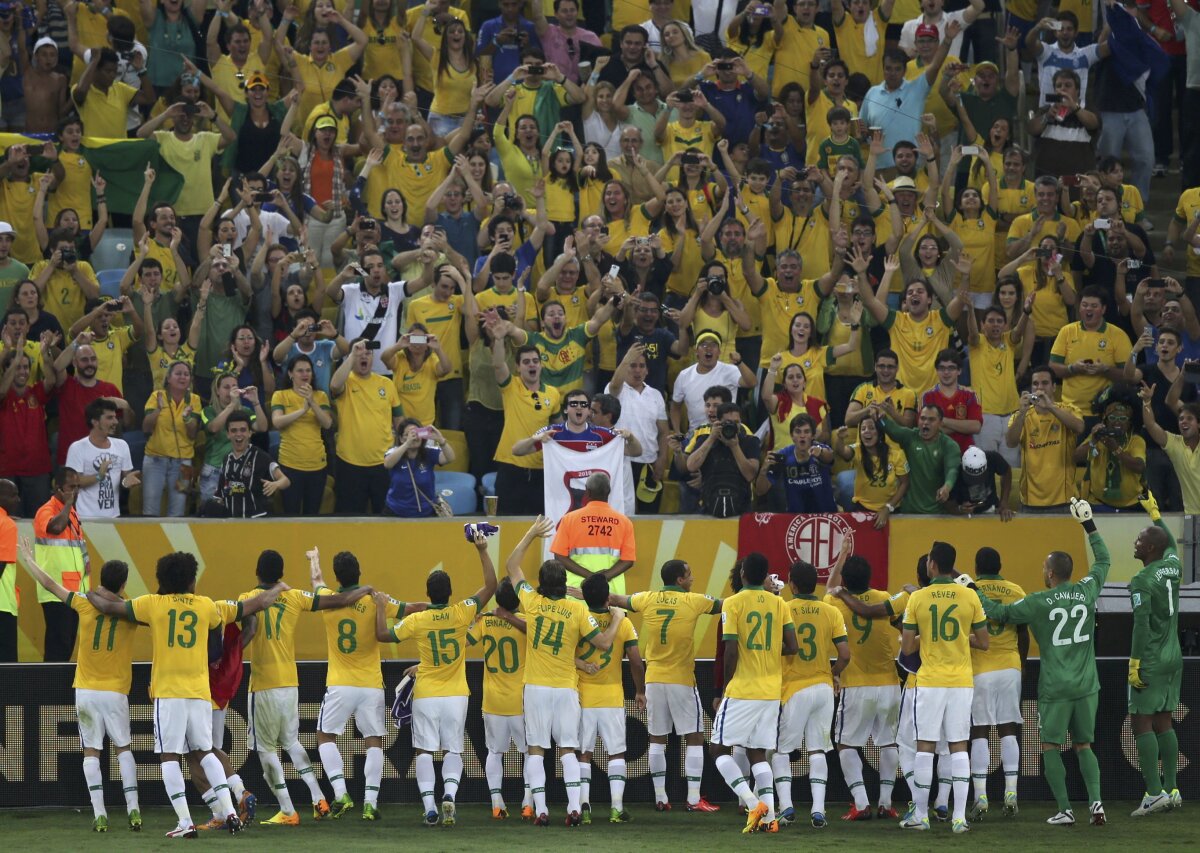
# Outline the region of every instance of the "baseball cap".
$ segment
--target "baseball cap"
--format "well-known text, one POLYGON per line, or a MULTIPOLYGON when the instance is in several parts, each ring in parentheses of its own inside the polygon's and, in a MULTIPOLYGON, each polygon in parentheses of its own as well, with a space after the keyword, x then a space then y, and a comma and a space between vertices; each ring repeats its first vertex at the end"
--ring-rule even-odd
POLYGON ((965 472, 974 475, 982 474, 987 469, 987 460, 985 452, 980 448, 975 445, 966 449, 962 456, 962 466, 965 472))
POLYGON ((57 52, 58 48, 57 43, 52 38, 44 36, 36 41, 34 48, 34 52, 43 47, 53 47, 57 52))
POLYGON ((656 497, 662 490, 662 483, 654 478, 650 465, 644 465, 636 487, 636 497, 644 503, 652 503, 656 497))
POLYGON ((1000 73, 999 68, 994 62, 989 61, 985 61, 978 64, 975 69, 976 74, 985 69, 989 69, 998 74, 1000 73))
POLYGON ((17 236, 17 233, 13 226, 9 223, 4 221, 0 221, 0 235, 9 234, 7 235, 17 236))
POLYGON ((337 121, 331 116, 327 115, 323 115, 316 120, 315 125, 315 129, 319 130, 324 129, 336 129, 338 125, 337 121))
POLYGON ((264 73, 257 71, 250 74, 246 82, 246 89, 258 87, 269 88, 269 81, 267 77, 264 73))
POLYGON ((928 38, 939 39, 939 32, 937 26, 925 23, 920 23, 916 29, 915 38, 928 38))
POLYGON ((696 341, 696 345, 698 346, 709 341, 715 342, 718 347, 722 345, 723 341, 719 333, 711 330, 706 330, 699 334, 696 341))
POLYGON ((917 192, 917 187, 914 180, 906 176, 899 176, 891 184, 892 192, 905 191, 917 192))

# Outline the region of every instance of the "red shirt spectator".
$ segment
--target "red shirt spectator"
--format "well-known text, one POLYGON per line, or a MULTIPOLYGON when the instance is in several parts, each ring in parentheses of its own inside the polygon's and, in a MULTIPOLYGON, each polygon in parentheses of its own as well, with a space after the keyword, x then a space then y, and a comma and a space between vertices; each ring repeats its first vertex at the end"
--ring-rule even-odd
MULTIPOLYGON (((938 407, 943 415, 944 421, 975 421, 982 425, 983 415, 981 405, 973 390, 964 386, 957 386, 953 394, 947 396, 940 385, 928 391, 922 396, 922 406, 931 405, 938 407)), ((945 431, 959 446, 961 452, 974 445, 974 433, 964 433, 949 426, 945 431)))

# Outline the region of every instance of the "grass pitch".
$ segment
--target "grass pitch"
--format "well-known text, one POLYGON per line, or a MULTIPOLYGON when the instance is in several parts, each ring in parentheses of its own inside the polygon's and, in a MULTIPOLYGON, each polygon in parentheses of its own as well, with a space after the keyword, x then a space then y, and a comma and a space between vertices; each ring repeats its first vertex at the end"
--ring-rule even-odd
MULTIPOLYGON (((381 805, 382 822, 362 822, 357 809, 339 821, 314 822, 304 811, 300 827, 253 827, 237 837, 204 831, 194 843, 212 848, 285 849, 289 853, 342 849, 467 851, 474 853, 485 850, 560 851, 575 846, 640 851, 718 850, 727 845, 752 845, 794 850, 799 842, 806 849, 866 850, 870 849, 925 850, 935 846, 968 849, 1118 849, 1135 850, 1196 849, 1197 832, 1188 808, 1142 819, 1129 818, 1135 802, 1106 802, 1109 824, 1104 827, 1087 826, 1086 807, 1080 809, 1081 823, 1069 828, 1048 827, 1043 821, 1054 812, 1053 803, 1027 802, 1014 820, 996 815, 974 824, 968 836, 952 836, 949 824, 934 824, 928 833, 901 831, 893 820, 845 824, 838 819, 846 807, 843 803, 830 804, 830 827, 816 831, 804 820, 773 835, 742 836, 743 820, 730 804, 713 814, 688 814, 679 803, 674 811, 662 815, 641 804, 630 807, 633 823, 609 825, 607 808, 598 803, 595 823, 571 831, 563 827, 563 805, 554 803, 550 828, 535 829, 514 816, 504 823, 490 820, 490 809, 481 804, 460 804, 457 825, 451 829, 421 827, 419 809, 411 803, 381 805)), ((0 810, 0 837, 6 850, 146 851, 179 849, 179 842, 163 837, 175 821, 172 810, 159 808, 144 811, 145 827, 139 835, 127 831, 123 812, 110 811, 111 830, 106 834, 92 834, 90 812, 64 809, 0 810)), ((276 809, 264 806, 257 819, 269 817, 276 809)))

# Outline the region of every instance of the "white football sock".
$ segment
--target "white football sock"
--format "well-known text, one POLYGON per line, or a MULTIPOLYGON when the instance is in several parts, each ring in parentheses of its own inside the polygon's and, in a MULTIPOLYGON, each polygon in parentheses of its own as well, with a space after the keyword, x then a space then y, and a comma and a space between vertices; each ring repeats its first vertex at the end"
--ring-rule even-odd
POLYGON ((933 771, 934 757, 933 753, 923 752, 917 752, 914 757, 912 794, 914 805, 914 817, 918 819, 928 818, 928 808, 931 788, 933 781, 933 771))
POLYGON ((287 815, 293 814, 295 810, 285 781, 283 768, 279 756, 273 751, 260 750, 258 754, 263 770, 263 776, 279 804, 282 812, 287 815))
POLYGON ((936 768, 937 788, 935 806, 939 808, 945 808, 948 804, 952 786, 951 758, 947 755, 938 755, 936 759, 936 768))
POLYGON ((579 764, 580 772, 580 796, 581 806, 586 805, 590 806, 590 791, 592 775, 592 764, 581 760, 579 764))
POLYGON ((568 801, 568 814, 580 811, 580 767, 578 758, 575 753, 566 753, 560 757, 560 764, 568 801))
POLYGON ((377 806, 383 769, 384 759, 382 747, 367 747, 364 764, 364 802, 373 806, 377 806))
POLYGON ((415 773, 419 792, 425 813, 436 811, 435 798, 436 775, 434 769, 434 762, 431 754, 422 752, 417 755, 415 761, 415 773))
POLYGON ((137 763, 131 750, 125 750, 117 753, 118 762, 126 804, 127 811, 139 810, 137 763))
POLYGON ((649 746, 648 760, 650 773, 655 795, 655 802, 660 803, 668 802, 666 790, 666 773, 667 769, 666 758, 666 744, 655 743, 651 742, 649 746))
POLYGON ((1002 737, 1000 741, 1001 757, 1002 766, 1005 779, 1005 794, 1016 794, 1019 779, 1020 751, 1018 737, 1010 735, 1002 737))
POLYGON ((854 807, 861 811, 869 809, 869 802, 863 778, 863 769, 861 757, 855 748, 842 749, 838 754, 840 764, 844 778, 854 802, 854 807))
POLYGON ((781 753, 775 753, 771 758, 770 764, 772 769, 774 785, 778 801, 778 808, 781 813, 793 807, 792 792, 792 769, 789 755, 781 753))
POLYGON ((201 798, 206 807, 209 808, 213 817, 222 820, 227 816, 221 812, 220 802, 212 788, 209 788, 201 793, 201 798))
POLYGON ((335 742, 319 744, 318 751, 324 772, 333 789, 334 799, 339 799, 347 793, 346 785, 343 773, 344 769, 343 760, 335 742))
POLYGON ((879 758, 880 786, 879 805, 887 808, 891 808, 894 787, 896 779, 896 773, 899 760, 899 751, 895 745, 880 747, 879 758))
POLYGON ((546 775, 544 765, 544 755, 534 755, 530 754, 527 758, 526 764, 528 779, 532 794, 535 817, 544 814, 548 814, 545 789, 546 783, 546 775))
POLYGON ((810 753, 809 759, 810 763, 810 786, 813 803, 812 812, 824 814, 827 782, 828 776, 828 764, 826 754, 822 752, 810 753))
POLYGON ((523 789, 522 809, 528 806, 532 807, 533 801, 529 773, 528 754, 522 753, 522 767, 523 789))
POLYGON ((219 805, 222 810, 222 817, 237 813, 231 798, 228 782, 220 759, 214 753, 208 753, 200 761, 204 774, 213 787, 213 792, 217 798, 219 805))
POLYGON ((177 761, 161 762, 161 772, 164 785, 181 827, 189 827, 193 825, 186 798, 185 785, 180 765, 177 761))
POLYGON ((246 789, 246 788, 239 774, 235 773, 227 777, 227 782, 234 801, 239 803, 246 789))
POLYGON ((623 810, 623 796, 626 784, 626 774, 627 770, 626 761, 622 759, 610 759, 607 769, 609 779, 611 803, 611 808, 619 811, 623 810))
POLYGON ((732 791, 749 810, 757 806, 758 801, 751 789, 748 779, 742 772, 734 758, 730 755, 719 755, 715 761, 716 767, 732 791))
POLYGON ((687 785, 687 804, 695 805, 699 802, 701 795, 701 785, 704 763, 704 746, 700 745, 687 745, 685 749, 685 770, 687 785))
POLYGON ((297 741, 287 747, 287 751, 293 765, 309 790, 311 802, 315 804, 325 797, 318 781, 309 756, 304 746, 297 741))
POLYGON ((965 820, 967 801, 969 794, 971 775, 971 761, 969 755, 965 752, 956 752, 951 754, 950 761, 954 797, 953 808, 953 818, 965 820))
POLYGON ((463 771, 463 761, 461 753, 447 752, 444 757, 442 766, 443 788, 444 795, 454 800, 460 785, 463 771))
POLYGON ((502 793, 503 775, 503 754, 489 751, 485 760, 485 774, 489 789, 493 809, 505 809, 505 804, 502 793))
POLYGON ((770 764, 764 761, 753 764, 751 769, 753 776, 755 789, 759 801, 767 805, 767 813, 763 820, 766 824, 776 819, 774 790, 772 773, 770 764))
POLYGON ((733 747, 731 754, 738 767, 748 779, 752 777, 751 764, 745 749, 741 747, 733 747))
POLYGON ((95 817, 108 817, 104 801, 103 778, 101 773, 99 757, 85 756, 83 760, 83 770, 95 817))
POLYGON ((973 784, 974 797, 977 801, 981 796, 986 796, 986 785, 990 759, 989 748, 989 742, 987 738, 975 738, 970 741, 969 762, 971 779, 973 784))

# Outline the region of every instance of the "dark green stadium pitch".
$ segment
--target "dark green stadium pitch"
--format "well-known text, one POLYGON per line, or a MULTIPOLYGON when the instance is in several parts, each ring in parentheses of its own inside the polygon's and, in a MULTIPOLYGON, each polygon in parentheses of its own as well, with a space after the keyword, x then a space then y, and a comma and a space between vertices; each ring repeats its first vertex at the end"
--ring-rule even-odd
MULTIPOLYGON (((492 821, 486 805, 461 804, 455 828, 422 828, 418 806, 411 804, 381 804, 382 822, 364 823, 356 810, 339 821, 314 822, 304 811, 300 827, 253 827, 235 838, 223 832, 202 832, 195 842, 166 839, 163 834, 176 822, 170 809, 149 809, 144 812, 145 828, 137 835, 125 827, 123 811, 109 811, 112 827, 107 834, 92 834, 90 810, 34 809, 0 811, 0 834, 4 848, 13 851, 77 849, 92 853, 191 849, 199 844, 207 849, 279 850, 283 844, 290 853, 336 849, 377 850, 418 849, 478 853, 482 850, 562 851, 570 845, 607 846, 612 850, 677 851, 681 849, 746 849, 740 845, 786 850, 801 844, 806 849, 866 850, 991 849, 1130 850, 1197 849, 1193 814, 1200 805, 1186 802, 1182 810, 1140 819, 1129 818, 1134 802, 1114 801, 1105 803, 1110 823, 1103 827, 1087 826, 1086 805, 1078 810, 1083 822, 1069 828, 1049 827, 1043 821, 1053 813, 1053 803, 1029 802, 1015 819, 1005 820, 998 815, 975 824, 967 836, 953 836, 949 824, 935 824, 925 833, 900 830, 893 820, 845 824, 836 818, 845 811, 844 803, 831 804, 829 828, 815 831, 804 820, 773 835, 742 836, 742 820, 730 805, 715 814, 690 814, 680 809, 663 815, 644 805, 630 805, 633 823, 609 825, 607 809, 597 812, 595 824, 569 830, 562 825, 562 808, 554 808, 551 827, 536 829, 516 817, 504 822, 492 821)), ((259 820, 275 813, 263 802, 259 820)))

